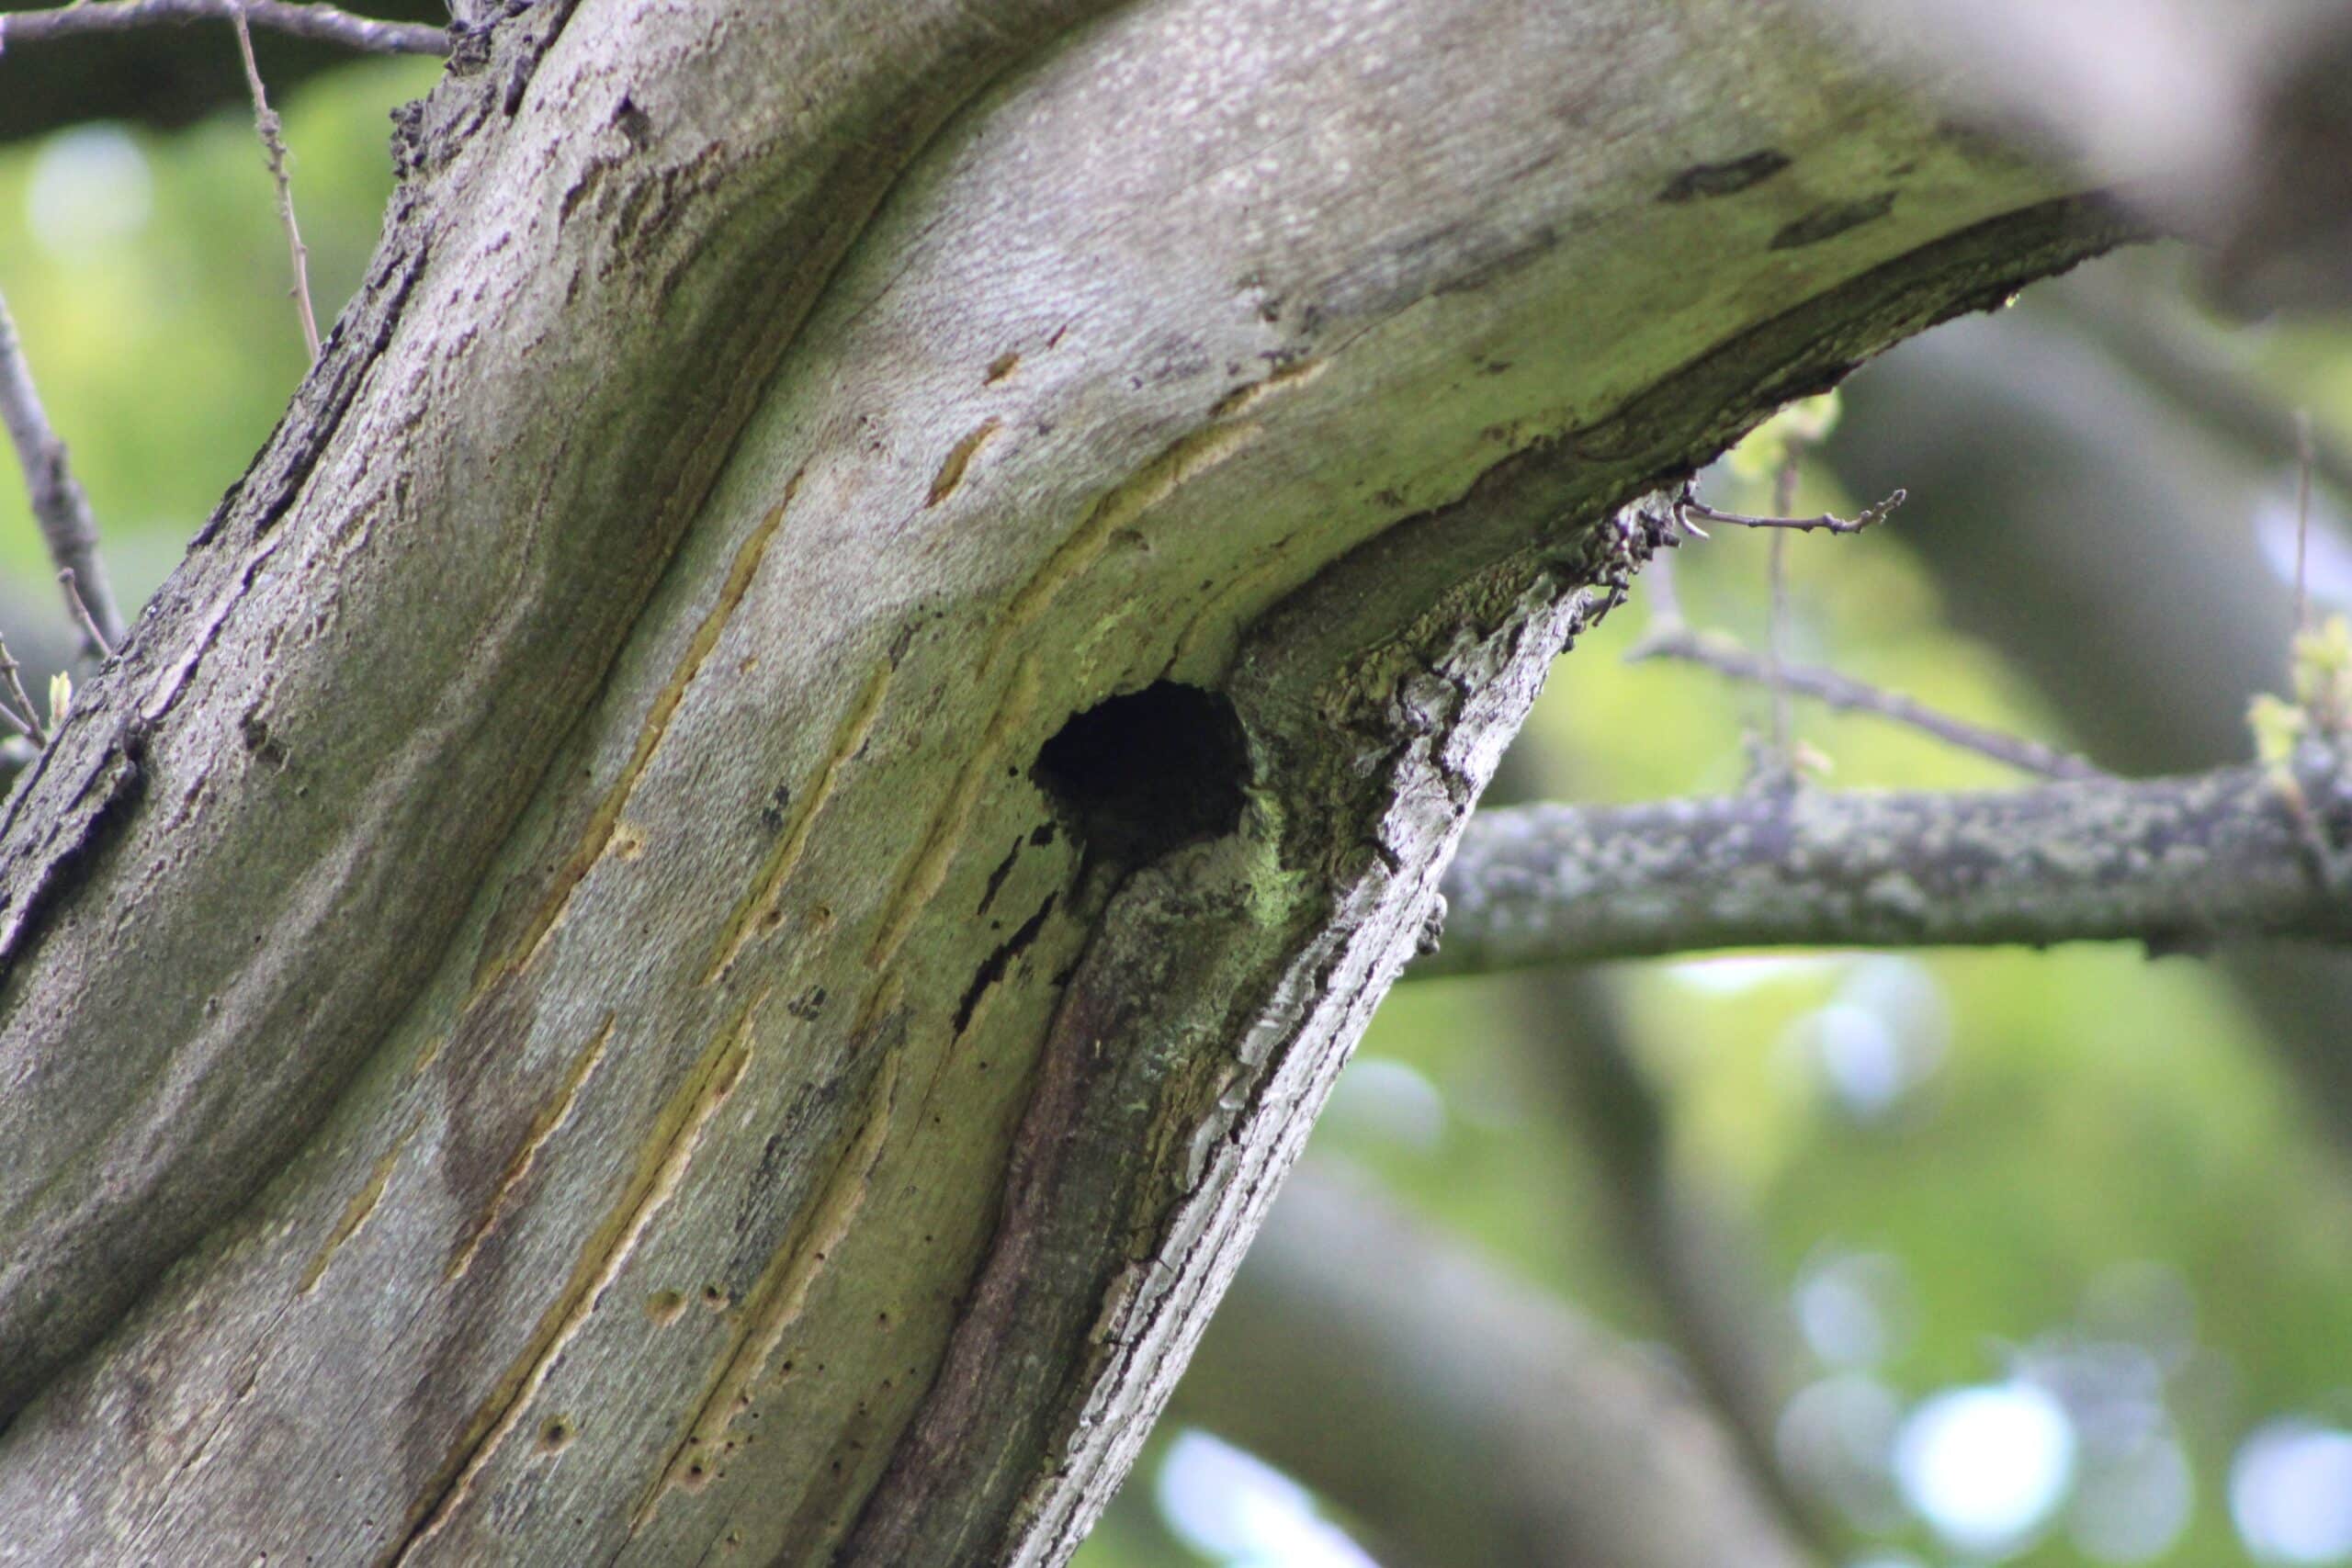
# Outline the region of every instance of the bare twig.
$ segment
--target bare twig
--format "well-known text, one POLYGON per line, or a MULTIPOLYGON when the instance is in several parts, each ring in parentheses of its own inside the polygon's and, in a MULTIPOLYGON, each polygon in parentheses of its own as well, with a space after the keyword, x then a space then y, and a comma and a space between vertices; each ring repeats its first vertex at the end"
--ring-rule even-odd
MULTIPOLYGON (((2086 779, 2105 776, 2101 770, 2077 756, 1939 712, 1909 697, 1880 689, 1821 667, 1783 666, 1778 677, 1785 689, 1840 710, 1867 713, 1920 730, 1945 742, 2035 775, 2054 779, 2086 779)), ((1726 640, 1676 626, 1650 635, 1626 655, 1629 662, 1659 658, 1702 666, 1736 680, 1761 682, 1771 678, 1766 662, 1726 640)))
MULTIPOLYGON (((1786 555, 1787 529, 1772 529, 1768 537, 1768 576, 1770 598, 1766 658, 1770 694, 1770 765, 1781 778, 1792 779, 1795 775, 1789 694, 1784 676, 1787 600, 1786 555)), ((1775 512, 1783 516, 1792 512, 1798 476, 1798 444, 1791 440, 1776 476, 1773 502, 1775 512)))
POLYGON ((1643 956, 1724 948, 2047 944, 2075 941, 2136 941, 2164 952, 2224 940, 2297 938, 2341 943, 2352 940, 2352 909, 2337 871, 2346 859, 2343 814, 2352 804, 2352 758, 2308 747, 2290 784, 2262 767, 2238 767, 2173 779, 2070 781, 2021 791, 1918 794, 1827 791, 1668 801, 1614 807, 1530 807, 1483 813, 1470 823, 1442 887, 1449 909, 1441 949, 1411 975, 1483 973, 1542 963, 1643 956), (2314 868, 2312 833, 2326 836, 2323 867, 2314 868))
POLYGON ((1711 507, 1686 494, 1674 504, 1676 521, 1688 531, 1702 538, 1710 536, 1690 521, 1695 517, 1730 525, 1808 532, 1818 529, 1842 535, 1858 534, 1883 522, 1906 497, 1906 491, 1898 489, 1880 502, 1848 521, 1826 513, 1812 517, 1758 516, 1729 512, 1711 507))
POLYGON ((2297 523, 2294 586, 2295 603, 2295 631, 2301 632, 2310 628, 2307 587, 2307 564, 2310 505, 2315 454, 2312 419, 2307 411, 2298 410, 2295 414, 2298 473, 2296 513, 2297 523))
POLYGON ((0 639, 0 723, 5 723, 38 748, 47 745, 47 735, 40 722, 38 711, 19 678, 19 666, 7 650, 5 639, 0 639))
POLYGON ((310 358, 315 363, 321 353, 321 344, 309 290, 307 276, 307 249, 300 237, 295 214, 279 117, 270 108, 254 53, 245 8, 240 4, 230 11, 254 111, 256 130, 277 187, 281 220, 288 241, 294 278, 291 293, 296 301, 310 358))
POLYGON ((113 642, 105 634, 80 592, 76 572, 71 568, 64 568, 58 574, 68 605, 87 645, 95 648, 99 658, 110 657, 114 649, 113 642))
POLYGON ((121 32, 159 25, 177 25, 248 15, 254 25, 307 39, 370 52, 446 55, 451 47, 447 30, 424 24, 384 21, 353 15, 324 4, 297 4, 283 0, 105 0, 100 4, 83 0, 66 6, 0 16, 0 49, 78 35, 121 32))
POLYGON ((86 495, 72 473, 64 446, 52 428, 40 399, 4 298, 0 298, 0 423, 5 423, 22 468, 34 515, 55 566, 79 587, 66 592, 69 612, 78 612, 86 650, 93 658, 102 658, 122 637, 122 624, 97 553, 98 536, 86 495))

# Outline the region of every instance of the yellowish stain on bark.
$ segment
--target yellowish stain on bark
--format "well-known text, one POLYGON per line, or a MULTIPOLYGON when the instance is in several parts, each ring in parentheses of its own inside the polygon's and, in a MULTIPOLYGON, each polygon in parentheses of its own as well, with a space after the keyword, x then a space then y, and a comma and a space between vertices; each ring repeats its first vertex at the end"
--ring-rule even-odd
POLYGON ((656 696, 644 719, 629 761, 598 804, 579 843, 562 863, 534 916, 502 952, 485 953, 474 977, 476 996, 501 974, 526 966, 559 924, 574 891, 610 845, 624 809, 688 689, 748 590, 797 489, 801 476, 797 472, 786 484, 784 496, 768 511, 738 549, 714 604, 702 619, 676 669, 656 696))
POLYGON ((990 668, 1012 639, 1041 616, 1056 597, 1097 561, 1114 536, 1170 497, 1181 486, 1248 448, 1261 437, 1262 426, 1248 423, 1215 424, 1182 436, 1099 500, 1080 524, 1012 597, 1000 619, 981 668, 990 668))
POLYGON ((376 1208, 402 1154, 421 1124, 421 1117, 413 1120, 372 1168, 368 1179, 348 1202, 328 1237, 303 1271, 298 1292, 305 1297, 314 1292, 339 1250, 360 1233, 376 1208))
POLYGON ((682 1180, 706 1130, 736 1085, 750 1059, 752 1031, 768 993, 763 990, 747 1002, 729 1029, 721 1032, 662 1108, 639 1154, 636 1168, 613 1208, 586 1241, 564 1286, 548 1304, 522 1355, 499 1380, 453 1450, 441 1479, 418 1503, 395 1563, 402 1563, 443 1529, 470 1496, 474 1483, 525 1416, 551 1368, 588 1320, 682 1180))
POLYGON ((926 509, 938 505, 959 487, 973 456, 1001 429, 1001 421, 991 416, 960 439, 950 451, 934 478, 925 502, 926 509))
POLYGON ((1039 687, 1038 662, 1033 656, 1023 659, 989 723, 960 771, 944 807, 933 821, 882 912, 879 929, 867 958, 869 967, 880 969, 890 964, 922 910, 943 885, 956 852, 961 848, 982 788, 1009 736, 1028 719, 1036 703, 1039 687))
POLYGON ((453 1281, 463 1277, 514 1192, 535 1166, 541 1148, 570 1119, 580 1091, 602 1058, 614 1029, 615 1014, 607 1013, 602 1024, 575 1059, 556 1097, 541 1110, 507 1168, 479 1222, 448 1266, 445 1278, 453 1281))
POLYGON ((753 939, 783 924, 782 896, 806 849, 816 820, 835 790, 843 766, 863 748, 879 713, 895 670, 887 660, 872 672, 837 729, 813 780, 802 790, 793 812, 748 895, 730 917, 700 979, 707 987, 724 974, 753 939))
POLYGON ((737 1413, 751 1407, 752 1393, 793 1325, 805 1312, 811 1289, 851 1229, 868 1192, 871 1177, 888 1140, 895 1107, 899 1055, 896 1050, 882 1059, 863 1119, 812 1203, 796 1238, 775 1255, 746 1297, 745 1327, 664 1471, 633 1516, 632 1533, 658 1513, 662 1497, 673 1489, 701 1490, 715 1471, 714 1454, 723 1447, 737 1413))

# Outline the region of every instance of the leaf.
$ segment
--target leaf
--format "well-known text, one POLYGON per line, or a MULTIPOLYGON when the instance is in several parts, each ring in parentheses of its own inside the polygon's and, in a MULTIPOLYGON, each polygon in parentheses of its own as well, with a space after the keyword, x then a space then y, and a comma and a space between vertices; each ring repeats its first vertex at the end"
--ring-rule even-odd
POLYGON ((2288 762, 2309 727, 2309 716, 2303 708, 2270 694, 2258 694, 2250 701, 2246 718, 2254 738, 2257 761, 2274 767, 2288 762))
POLYGON ((2340 733, 2352 724, 2352 626, 2342 615, 2335 615, 2317 626, 2301 633, 2292 640, 2291 680, 2295 697, 2324 733, 2340 733))

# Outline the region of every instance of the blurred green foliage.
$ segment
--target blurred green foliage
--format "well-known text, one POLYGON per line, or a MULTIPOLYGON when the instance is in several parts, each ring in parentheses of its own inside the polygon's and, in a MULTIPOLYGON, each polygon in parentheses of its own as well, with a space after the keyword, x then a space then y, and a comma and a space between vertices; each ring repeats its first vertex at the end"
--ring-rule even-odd
MULTIPOLYGON (((64 438, 102 525, 119 593, 131 604, 150 592, 273 428, 304 367, 305 351, 289 292, 291 261, 249 113, 222 113, 180 134, 160 135, 118 126, 75 127, 40 142, 0 150, 0 280, 53 423, 64 438)), ((364 275, 391 185, 389 109, 429 87, 439 62, 412 59, 353 63, 277 106, 282 114, 313 298, 322 332, 364 275)), ((0 576, 47 579, 47 568, 18 484, 0 485, 0 576)), ((224 28, 219 47, 235 50, 224 28)))

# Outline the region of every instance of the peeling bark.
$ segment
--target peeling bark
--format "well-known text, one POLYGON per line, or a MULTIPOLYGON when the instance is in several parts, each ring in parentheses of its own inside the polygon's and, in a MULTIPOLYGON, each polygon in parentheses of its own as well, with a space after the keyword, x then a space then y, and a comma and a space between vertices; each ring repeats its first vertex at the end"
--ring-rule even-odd
POLYGON ((468 43, 410 130, 406 179, 372 277, 276 437, 0 819, 0 1140, 3 1558, 282 1555, 337 1562, 1060 1561, 1116 1484, 1374 1003, 1413 950, 1454 836, 1558 649, 1614 600, 1656 538, 1642 499, 1886 344, 2115 242, 2118 223, 2030 166, 1946 130, 1777 6, 1155 0, 1092 18, 1085 4, 752 6, 544 0, 468 43), (1183 781, 1070 763, 1071 720, 1138 694, 1155 703, 1183 781))

